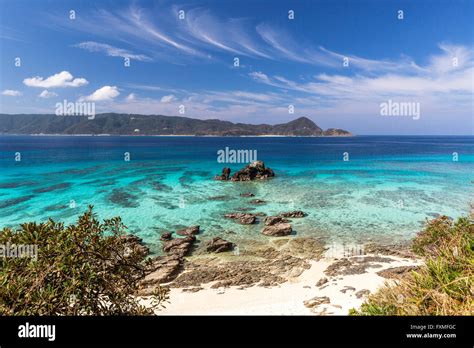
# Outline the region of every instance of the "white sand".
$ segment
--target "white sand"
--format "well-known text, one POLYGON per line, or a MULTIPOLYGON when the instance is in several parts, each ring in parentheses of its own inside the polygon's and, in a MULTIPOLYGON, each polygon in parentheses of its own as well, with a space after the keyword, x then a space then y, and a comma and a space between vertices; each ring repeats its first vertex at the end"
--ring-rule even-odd
MULTIPOLYGON (((376 272, 389 268, 401 266, 419 265, 420 261, 391 256, 386 256, 393 260, 389 263, 383 262, 373 262, 383 267, 369 267, 366 273, 361 274, 331 277, 324 275, 323 271, 335 260, 327 258, 319 261, 310 261, 311 267, 299 276, 284 283, 279 286, 268 288, 256 286, 244 289, 239 289, 235 287, 211 289, 212 283, 202 286, 204 289, 194 293, 181 291, 182 289, 172 288, 170 292, 170 301, 166 304, 166 308, 156 312, 160 315, 313 315, 317 314, 330 315, 347 315, 350 308, 358 308, 366 298, 357 299, 355 292, 366 288, 372 293, 378 288, 383 285, 386 279, 377 275, 376 272), (326 296, 330 298, 330 304, 322 304, 311 309, 304 306, 303 302, 316 296, 326 296), (316 287, 317 281, 325 276, 329 281, 320 288, 316 287), (351 286, 356 290, 349 290, 344 293, 340 292, 345 286, 351 286)), ((145 304, 149 300, 144 300, 145 304)))

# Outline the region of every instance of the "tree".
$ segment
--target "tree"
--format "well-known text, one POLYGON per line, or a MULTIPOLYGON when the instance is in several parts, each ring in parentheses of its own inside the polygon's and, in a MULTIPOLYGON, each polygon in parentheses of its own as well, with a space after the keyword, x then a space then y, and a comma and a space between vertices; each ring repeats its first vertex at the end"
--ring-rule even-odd
POLYGON ((144 275, 147 264, 146 253, 133 239, 126 237, 126 227, 119 217, 105 220, 101 223, 93 212, 91 205, 86 213, 80 216, 76 224, 66 226, 51 219, 44 223, 24 223, 17 231, 6 227, 0 233, 0 246, 12 248, 21 245, 33 245, 37 247, 38 257, 0 257, 0 315, 143 315, 152 314, 167 298, 167 292, 159 287, 155 294, 152 308, 142 306, 134 295, 140 280, 144 275))

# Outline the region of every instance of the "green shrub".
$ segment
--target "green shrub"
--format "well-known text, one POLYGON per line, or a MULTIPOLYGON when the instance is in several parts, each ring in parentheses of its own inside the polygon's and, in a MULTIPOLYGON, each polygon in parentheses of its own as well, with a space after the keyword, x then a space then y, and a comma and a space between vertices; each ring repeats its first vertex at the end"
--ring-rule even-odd
POLYGON ((412 251, 425 258, 425 264, 419 271, 415 272, 392 285, 387 284, 374 294, 369 297, 359 310, 351 310, 350 315, 472 315, 474 311, 474 225, 472 219, 466 218, 459 218, 455 223, 445 215, 427 223, 425 229, 418 234, 413 242, 412 251))
MULTIPOLYGON (((0 315, 138 315, 153 314, 153 308, 146 308, 139 304, 134 294, 139 280, 144 276, 145 259, 146 255, 140 249, 132 247, 126 236, 126 228, 118 217, 99 222, 90 206, 88 211, 78 218, 77 223, 69 226, 50 220, 45 223, 24 223, 18 231, 7 228, 0 231, 0 245, 12 244, 36 245, 38 249, 38 258, 0 257, 0 315)), ((154 301, 157 307, 167 298, 166 292, 158 288, 154 301)))

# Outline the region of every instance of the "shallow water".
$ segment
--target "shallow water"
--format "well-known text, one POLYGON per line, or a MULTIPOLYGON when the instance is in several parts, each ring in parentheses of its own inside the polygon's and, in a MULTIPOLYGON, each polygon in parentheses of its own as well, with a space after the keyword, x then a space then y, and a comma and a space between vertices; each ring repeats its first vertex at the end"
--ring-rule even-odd
POLYGON ((292 220, 297 235, 324 237, 328 243, 356 244, 368 241, 390 243, 409 239, 419 230, 425 220, 441 213, 454 217, 468 213, 473 194, 474 162, 474 137, 427 137, 362 136, 347 138, 221 137, 116 137, 0 136, 0 226, 14 226, 27 221, 43 221, 50 217, 70 223, 91 204, 101 218, 120 216, 132 232, 142 237, 156 251, 160 250, 159 236, 163 231, 196 224, 202 225, 202 239, 218 235, 234 239, 260 239, 269 238, 260 235, 261 225, 244 226, 223 218, 223 214, 241 209, 272 214, 292 210, 302 210, 308 213, 308 217, 292 220), (257 156, 276 172, 276 178, 264 182, 238 183, 214 181, 213 177, 226 165, 235 171, 245 165, 217 163, 217 151, 225 148, 257 150, 257 156), (266 204, 254 205, 249 202, 256 198, 266 200, 266 204), (244 192, 254 192, 254 198, 239 197, 244 192), (15 161, 16 152, 21 153, 21 161, 15 161), (124 155, 128 151, 131 161, 124 161, 124 155), (458 153, 459 161, 453 161, 453 152, 458 153), (350 159, 343 161, 345 151, 350 159))

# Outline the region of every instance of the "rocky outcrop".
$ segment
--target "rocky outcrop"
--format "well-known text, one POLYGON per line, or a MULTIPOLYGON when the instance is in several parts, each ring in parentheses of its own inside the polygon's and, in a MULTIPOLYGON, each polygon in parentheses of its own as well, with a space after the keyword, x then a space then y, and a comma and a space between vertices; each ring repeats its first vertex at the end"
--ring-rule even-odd
POLYGON ((323 304, 329 304, 330 302, 330 298, 326 296, 317 297, 319 296, 310 299, 303 302, 305 307, 310 308, 316 307, 323 304))
POLYGON ((279 246, 284 249, 292 255, 304 258, 315 259, 319 259, 322 254, 327 250, 323 245, 322 239, 318 239, 309 237, 300 237, 296 238, 286 238, 286 241, 282 238, 272 241, 279 246))
MULTIPOLYGON (((204 284, 212 283, 211 288, 216 288, 234 286, 245 288, 255 285, 262 286, 274 286, 301 275, 305 270, 311 268, 310 264, 303 255, 297 257, 291 248, 282 247, 281 242, 278 246, 265 242, 256 242, 240 251, 240 257, 222 258, 217 255, 213 257, 205 254, 201 256, 197 255, 190 260, 186 261, 184 271, 168 286, 176 288, 198 287, 204 284)), ((287 238, 287 243, 294 239, 287 238)), ((319 245, 322 251, 323 246, 319 245)), ((282 243, 286 241, 280 239, 282 243)))
POLYGON ((357 289, 351 286, 346 286, 348 285, 344 286, 344 288, 340 290, 340 292, 345 294, 346 292, 350 291, 354 291, 357 289))
POLYGON ((276 224, 267 226, 262 230, 262 234, 264 235, 271 236, 284 236, 288 235, 292 233, 292 228, 290 224, 288 223, 278 223, 276 224))
POLYGON ((135 252, 143 256, 147 256, 149 252, 149 248, 144 244, 142 239, 141 238, 134 235, 128 235, 124 237, 126 246, 126 252, 129 253, 135 252))
POLYGON ((184 288, 183 287, 182 292, 193 293, 203 290, 205 289, 202 287, 192 287, 190 288, 184 288))
POLYGON ((280 216, 267 216, 264 221, 266 226, 270 226, 275 225, 281 223, 287 223, 290 221, 280 216))
MULTIPOLYGON (((167 256, 159 256, 152 259, 150 264, 147 269, 148 273, 145 277, 140 284, 141 288, 145 288, 160 284, 169 282, 176 278, 176 276, 180 273, 182 266, 183 259, 178 255, 171 255, 167 256)), ((141 294, 145 294, 142 291, 141 294)))
POLYGON ((411 249, 411 244, 408 242, 402 242, 395 244, 381 245, 374 243, 369 243, 364 245, 364 249, 365 253, 379 255, 398 256, 404 258, 418 259, 418 257, 411 249))
POLYGON ((176 256, 182 257, 188 254, 192 247, 196 239, 194 236, 190 235, 183 238, 178 238, 167 241, 163 243, 163 251, 173 255, 178 255, 176 256))
POLYGON ((409 275, 412 271, 416 271, 420 268, 417 266, 401 266, 399 267, 394 267, 390 268, 377 272, 377 276, 378 275, 385 278, 392 279, 400 279, 409 275))
POLYGON ((361 274, 366 273, 368 268, 381 268, 383 263, 390 263, 394 261, 392 258, 377 256, 362 256, 364 257, 359 257, 343 258, 335 262, 328 266, 324 272, 327 276, 348 275, 361 274))
MULTIPOLYGON (((165 256, 160 256, 153 258, 151 264, 146 267, 147 274, 140 284, 138 295, 143 296, 151 295, 158 284, 163 284, 167 287, 176 288, 185 288, 192 292, 202 289, 202 285, 212 283, 211 288, 219 288, 233 286, 237 286, 242 289, 256 285, 261 286, 275 286, 300 275, 312 266, 307 261, 307 257, 318 260, 324 252, 324 244, 312 238, 287 238, 275 239, 272 243, 262 242, 256 242, 240 251, 240 257, 223 258, 216 255, 212 256, 207 253, 217 253, 229 250, 234 244, 219 237, 217 237, 205 244, 205 253, 197 253, 193 258, 185 260, 179 253, 170 253, 165 256)), ((182 240, 186 238, 179 238, 171 241, 182 240)))
POLYGON ((250 181, 258 179, 266 179, 270 177, 274 177, 275 175, 272 169, 265 167, 264 161, 256 161, 251 163, 245 167, 234 174, 231 179, 233 181, 250 181))
POLYGON ((358 291, 355 294, 355 295, 358 299, 368 296, 370 294, 370 290, 366 289, 362 289, 358 291))
POLYGON ((234 244, 219 237, 215 237, 206 244, 206 252, 210 252, 218 253, 228 251, 234 250, 233 249, 235 245, 234 244))
POLYGON ((216 180, 222 180, 224 181, 229 180, 231 171, 230 168, 226 167, 224 167, 221 175, 217 175, 213 178, 216 180))
POLYGON ((251 224, 255 224, 257 220, 255 214, 247 213, 229 213, 224 215, 224 217, 236 220, 238 222, 241 224, 247 225, 251 224))
POLYGON ((279 215, 279 216, 289 218, 301 218, 306 216, 307 214, 302 211, 298 210, 296 211, 285 212, 280 214, 279 215))
POLYGON ((255 200, 251 200, 250 203, 253 204, 259 205, 262 204, 266 204, 266 201, 259 199, 253 199, 255 200))
POLYGON ((137 295, 147 296, 152 294, 155 287, 160 284, 170 282, 176 278, 182 270, 184 262, 184 256, 190 253, 191 250, 196 239, 195 234, 199 233, 199 226, 191 226, 176 232, 178 235, 184 235, 184 238, 172 238, 172 232, 166 232, 162 234, 160 238, 163 242, 162 249, 167 255, 152 258, 145 268, 145 277, 140 283, 140 288, 137 295))
POLYGON ((256 196, 252 193, 241 193, 240 196, 243 197, 253 197, 256 196))
POLYGON ((160 237, 160 240, 163 241, 168 241, 172 239, 172 232, 167 232, 163 233, 160 237))
POLYGON ((320 279, 316 284, 317 287, 320 287, 327 283, 328 283, 329 279, 328 281, 328 278, 324 277, 320 279))
POLYGON ((194 226, 191 226, 181 230, 179 230, 175 233, 182 236, 193 236, 199 233, 200 229, 200 226, 198 225, 194 226))
POLYGON ((221 180, 225 181, 230 179, 232 181, 251 181, 255 180, 266 179, 275 176, 273 169, 265 167, 264 161, 254 161, 237 172, 230 176, 231 171, 228 167, 223 168, 221 175, 216 175, 214 178, 217 180, 221 180))

